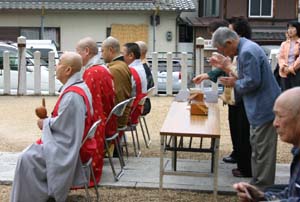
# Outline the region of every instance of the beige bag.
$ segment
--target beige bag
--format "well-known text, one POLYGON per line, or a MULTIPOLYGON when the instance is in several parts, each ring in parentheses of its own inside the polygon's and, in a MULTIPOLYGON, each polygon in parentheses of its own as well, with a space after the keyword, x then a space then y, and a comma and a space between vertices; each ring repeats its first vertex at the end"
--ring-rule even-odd
MULTIPOLYGON (((223 94, 219 96, 221 100, 223 100, 224 103, 231 105, 235 105, 235 103, 234 88, 232 87, 228 87, 224 86, 224 90, 223 94)), ((237 76, 237 72, 236 61, 236 57, 234 57, 234 59, 232 63, 231 68, 232 73, 236 78, 237 76)))
POLYGON ((220 99, 225 103, 231 105, 235 105, 234 89, 231 87, 224 87, 224 91, 222 95, 220 95, 220 99))

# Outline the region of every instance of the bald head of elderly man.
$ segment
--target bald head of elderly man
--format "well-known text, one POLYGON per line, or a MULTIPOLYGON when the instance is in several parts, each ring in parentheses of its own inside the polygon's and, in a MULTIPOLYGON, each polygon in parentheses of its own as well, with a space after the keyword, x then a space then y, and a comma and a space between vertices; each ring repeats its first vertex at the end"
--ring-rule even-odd
POLYGON ((82 67, 82 59, 80 55, 74 52, 64 52, 60 58, 59 62, 56 67, 56 76, 59 81, 61 81, 62 84, 65 84, 70 77, 77 72, 81 72, 80 71, 82 67))
POLYGON ((92 38, 90 37, 86 37, 79 40, 76 46, 76 51, 82 58, 84 69, 85 69, 95 64, 101 64, 100 56, 98 53, 98 49, 96 41, 92 38))
POLYGON ((299 185, 300 175, 300 109, 300 87, 296 87, 282 93, 277 99, 274 105, 273 110, 275 114, 275 118, 273 124, 279 136, 282 141, 293 145, 292 153, 294 157, 291 165, 290 176, 289 184, 283 191, 275 193, 270 191, 266 192, 263 192, 258 189, 250 184, 241 182, 233 185, 233 187, 237 190, 240 201, 299 201, 300 199, 299 185))
POLYGON ((93 158, 93 166, 95 177, 97 182, 99 182, 102 174, 103 163, 104 153, 104 136, 111 136, 116 133, 117 125, 116 117, 112 117, 106 125, 104 121, 108 118, 109 114, 115 105, 115 91, 113 83, 113 78, 110 72, 106 66, 102 65, 101 66, 102 62, 98 53, 98 49, 96 41, 90 37, 86 37, 79 40, 76 46, 76 52, 80 54, 82 58, 83 62, 83 73, 82 77, 85 82, 89 88, 92 95, 93 102, 94 116, 94 120, 98 120, 101 119, 102 121, 97 129, 95 134, 95 138, 97 142, 97 149, 96 153, 93 158))
MULTIPOLYGON (((131 74, 130 70, 128 66, 124 61, 124 59, 120 52, 120 46, 119 41, 115 38, 111 36, 110 36, 103 41, 102 48, 102 56, 104 60, 107 64, 107 66, 113 77, 115 92, 115 104, 117 104, 131 97, 132 89, 131 74)), ((117 121, 118 123, 118 127, 123 127, 128 124, 128 119, 130 112, 130 107, 128 106, 124 112, 122 117, 119 117, 117 121)))

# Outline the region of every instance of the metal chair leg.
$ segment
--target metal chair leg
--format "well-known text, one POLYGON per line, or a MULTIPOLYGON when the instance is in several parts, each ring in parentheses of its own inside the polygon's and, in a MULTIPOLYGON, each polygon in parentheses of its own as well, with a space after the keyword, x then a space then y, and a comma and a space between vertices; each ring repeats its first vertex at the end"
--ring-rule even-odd
POLYGON ((151 143, 151 139, 149 131, 147 125, 146 118, 143 116, 142 118, 146 129, 146 133, 148 137, 148 148, 151 143))
POLYGON ((86 183, 84 186, 85 188, 87 199, 88 202, 91 202, 91 200, 88 189, 88 185, 86 183))
POLYGON ((123 140, 125 144, 125 148, 127 160, 128 160, 128 155, 129 155, 128 151, 127 140, 125 132, 124 131, 123 140))
POLYGON ((119 161, 121 166, 121 170, 123 170, 123 168, 125 165, 125 163, 123 159, 123 155, 121 151, 120 141, 119 141, 117 137, 114 141, 115 142, 115 146, 117 150, 119 161))
POLYGON ((137 128, 138 127, 134 126, 135 134, 136 134, 137 144, 138 153, 137 157, 140 157, 141 153, 140 145, 138 135, 137 128))
POLYGON ((143 135, 144 141, 147 149, 148 148, 149 148, 147 139, 146 138, 144 129, 143 124, 141 120, 141 118, 139 118, 140 127, 143 135))
POLYGON ((108 146, 108 141, 113 142, 115 143, 115 147, 117 150, 118 156, 120 163, 120 172, 118 173, 116 173, 115 168, 113 164, 113 159, 110 153, 111 152, 107 152, 112 169, 115 180, 116 181, 118 181, 124 173, 124 169, 123 168, 125 164, 123 159, 122 154, 120 150, 120 144, 118 139, 119 135, 118 135, 111 139, 105 139, 105 146, 107 151, 108 151, 109 145, 108 146))
POLYGON ((112 169, 113 175, 115 179, 115 181, 119 181, 118 180, 116 177, 116 173, 113 163, 111 155, 109 151, 109 146, 106 140, 105 141, 105 145, 106 149, 110 164, 112 169))
POLYGON ((92 166, 90 164, 89 168, 90 166, 90 169, 93 181, 94 181, 94 186, 96 194, 97 200, 97 202, 99 201, 99 198, 98 185, 96 181, 92 166))
POLYGON ((137 153, 136 147, 134 134, 133 129, 133 128, 131 125, 130 127, 132 138, 133 145, 134 151, 135 156, 138 156, 137 153))

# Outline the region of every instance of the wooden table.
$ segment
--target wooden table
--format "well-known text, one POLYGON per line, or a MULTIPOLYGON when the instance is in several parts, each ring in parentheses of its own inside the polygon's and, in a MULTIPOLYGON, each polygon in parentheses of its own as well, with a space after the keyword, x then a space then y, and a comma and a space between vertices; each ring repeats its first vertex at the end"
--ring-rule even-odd
POLYGON ((206 103, 209 109, 208 112, 208 116, 194 115, 190 115, 190 107, 187 102, 173 102, 170 108, 167 116, 160 131, 161 139, 160 164, 160 192, 162 191, 163 183, 163 175, 192 176, 200 177, 213 175, 213 189, 214 199, 216 202, 218 183, 218 164, 219 150, 220 132, 219 109, 217 103, 206 103), (177 171, 177 151, 194 152, 201 152, 212 153, 212 168, 211 173, 190 172, 184 171, 177 171), (201 139, 201 145, 202 143, 202 138, 207 138, 211 139, 211 144, 210 148, 203 148, 202 146, 195 148, 192 143, 192 139, 197 139, 196 138, 201 139), (164 165, 164 154, 166 150, 172 151, 172 170, 165 170, 166 165, 164 165), (185 139, 190 137, 190 142, 187 147, 184 146, 183 139, 185 139), (177 143, 177 138, 180 138, 178 145, 177 143))

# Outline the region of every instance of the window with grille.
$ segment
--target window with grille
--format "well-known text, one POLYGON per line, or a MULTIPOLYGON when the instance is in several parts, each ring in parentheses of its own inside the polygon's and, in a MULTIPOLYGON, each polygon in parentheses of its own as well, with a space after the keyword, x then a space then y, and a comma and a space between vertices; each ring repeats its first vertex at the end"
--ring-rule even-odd
POLYGON ((199 17, 218 17, 219 15, 219 11, 220 3, 219 5, 220 0, 199 0, 199 17))
POLYGON ((187 43, 192 42, 193 42, 193 27, 183 24, 184 25, 179 25, 179 42, 187 43))
POLYGON ((272 17, 273 15, 273 0, 249 0, 249 17, 272 17))

